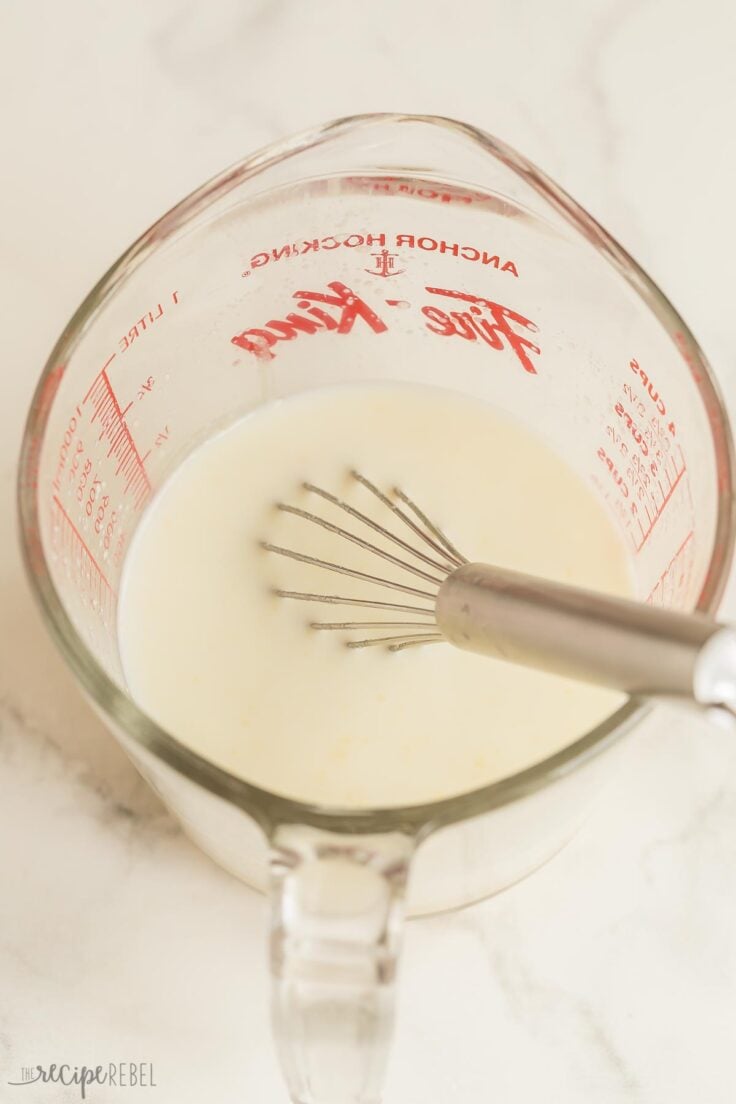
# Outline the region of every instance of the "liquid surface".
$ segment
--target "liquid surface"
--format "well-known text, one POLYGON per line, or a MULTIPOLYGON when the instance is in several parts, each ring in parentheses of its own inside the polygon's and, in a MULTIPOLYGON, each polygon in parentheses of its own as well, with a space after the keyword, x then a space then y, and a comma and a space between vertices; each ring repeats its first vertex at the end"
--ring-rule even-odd
POLYGON ((140 706, 184 743, 233 774, 275 792, 310 802, 357 808, 421 803, 472 790, 526 768, 568 744, 607 717, 624 700, 622 695, 455 650, 449 643, 414 646, 397 654, 381 648, 348 649, 345 642, 371 633, 314 631, 311 621, 394 620, 403 615, 278 598, 273 588, 404 602, 417 600, 263 551, 262 540, 423 588, 425 584, 333 534, 275 508, 287 501, 379 543, 381 539, 302 486, 305 479, 332 492, 399 533, 390 512, 349 475, 356 468, 386 491, 399 484, 467 557, 613 593, 631 593, 625 552, 611 522, 591 491, 545 444, 487 406, 454 393, 411 385, 364 385, 317 391, 263 407, 198 448, 162 487, 146 512, 126 559, 119 613, 121 652, 130 691, 140 706))

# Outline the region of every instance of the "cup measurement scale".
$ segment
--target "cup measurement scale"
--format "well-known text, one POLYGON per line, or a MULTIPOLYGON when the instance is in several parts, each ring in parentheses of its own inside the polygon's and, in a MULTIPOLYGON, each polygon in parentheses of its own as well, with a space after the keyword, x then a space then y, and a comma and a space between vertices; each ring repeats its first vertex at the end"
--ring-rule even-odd
MULTIPOLYGON (((71 412, 59 446, 50 499, 53 546, 82 597, 95 608, 108 634, 113 633, 117 606, 117 587, 113 576, 119 575, 129 536, 131 515, 142 512, 152 493, 152 483, 145 465, 154 450, 164 447, 171 439, 171 427, 168 421, 152 437, 145 451, 141 451, 128 418, 138 403, 148 400, 156 386, 155 374, 137 382, 132 365, 125 363, 117 350, 109 356, 71 412), (127 402, 119 397, 122 390, 127 390, 127 402)), ((141 340, 153 324, 164 317, 168 307, 179 304, 177 291, 146 314, 120 340, 122 352, 128 352, 136 339, 141 340)), ((61 367, 55 377, 59 384, 64 373, 61 367)))

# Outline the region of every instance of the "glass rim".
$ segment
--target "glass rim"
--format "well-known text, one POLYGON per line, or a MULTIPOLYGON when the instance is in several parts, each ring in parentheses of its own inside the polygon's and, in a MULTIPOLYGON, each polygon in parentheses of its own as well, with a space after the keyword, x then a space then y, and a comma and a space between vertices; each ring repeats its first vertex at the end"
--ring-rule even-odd
POLYGON ((375 833, 397 830, 420 834, 518 800, 564 777, 619 740, 652 706, 644 700, 631 698, 599 724, 551 756, 522 771, 476 789, 423 804, 369 808, 322 806, 282 796, 245 781, 196 753, 148 716, 107 674, 72 624, 51 578, 40 538, 37 477, 38 457, 62 366, 83 334, 88 323, 129 272, 201 210, 251 176, 302 151, 362 127, 377 124, 421 123, 460 132, 523 179, 603 254, 636 291, 668 333, 681 340, 683 355, 708 416, 718 478, 717 513, 713 552, 695 609, 705 613, 715 612, 727 581, 736 533, 734 495, 735 472, 733 442, 727 413, 713 373, 690 331, 663 293, 641 268, 595 220, 539 169, 504 143, 470 125, 442 116, 389 113, 372 113, 339 118, 263 148, 215 176, 175 205, 123 252, 78 307, 49 355, 33 396, 23 436, 18 475, 18 502, 22 551, 27 576, 49 632, 71 670, 96 707, 138 746, 192 781, 247 812, 269 834, 278 823, 297 823, 342 833, 375 833))

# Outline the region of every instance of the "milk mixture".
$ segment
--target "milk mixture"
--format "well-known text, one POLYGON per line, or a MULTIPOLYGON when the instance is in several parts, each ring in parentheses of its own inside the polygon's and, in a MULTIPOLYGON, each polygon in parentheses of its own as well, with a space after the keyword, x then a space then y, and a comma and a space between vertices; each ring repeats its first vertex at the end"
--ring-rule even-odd
POLYGON ((616 594, 631 594, 625 550, 606 513, 587 486, 541 441, 482 403, 447 391, 413 385, 365 385, 327 389, 273 403, 244 418, 201 446, 173 473, 147 510, 126 559, 119 613, 121 653, 130 691, 140 706, 181 741, 228 771, 269 790, 313 803, 357 807, 421 803, 468 791, 530 766, 582 735, 623 703, 622 695, 457 650, 447 643, 421 645, 394 654, 383 647, 350 650, 345 642, 370 633, 316 631, 313 621, 397 620, 396 614, 279 598, 274 588, 409 603, 412 598, 263 551, 263 540, 376 575, 422 584, 364 550, 274 506, 279 500, 300 507, 380 543, 351 518, 301 486, 305 480, 325 488, 395 530, 392 514, 349 474, 355 468, 387 492, 398 484, 469 558, 616 594))

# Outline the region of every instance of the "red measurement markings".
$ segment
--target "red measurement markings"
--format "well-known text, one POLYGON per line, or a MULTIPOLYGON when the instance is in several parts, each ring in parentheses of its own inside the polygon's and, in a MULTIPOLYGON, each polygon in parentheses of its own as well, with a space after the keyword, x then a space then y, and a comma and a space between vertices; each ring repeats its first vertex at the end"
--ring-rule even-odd
POLYGON ((140 507, 150 493, 151 487, 144 465, 125 420, 125 415, 133 403, 121 409, 106 370, 114 357, 114 353, 108 360, 94 381, 83 401, 83 405, 91 401, 93 410, 91 422, 100 424, 99 440, 106 439, 109 444, 107 455, 117 461, 115 475, 122 475, 124 481, 124 493, 133 495, 135 508, 140 507))
POLYGON ((605 449, 598 449, 598 456, 604 460, 618 489, 616 508, 629 532, 637 553, 643 548, 657 523, 681 482, 689 491, 689 483, 686 477, 687 467, 681 446, 676 442, 677 430, 659 390, 636 360, 632 359, 629 364, 632 375, 623 383, 621 398, 612 406, 611 421, 605 429, 608 438, 605 449))
POLYGON ((645 470, 643 465, 635 463, 636 458, 632 458, 632 469, 636 485, 637 501, 632 504, 637 507, 635 518, 640 535, 637 551, 642 549, 652 532, 656 523, 670 501, 687 470, 682 451, 677 445, 670 455, 656 480, 650 479, 649 484, 643 484, 642 480, 645 470))
POLYGON ((116 605, 116 594, 95 557, 89 548, 85 540, 71 519, 57 496, 53 494, 52 501, 53 512, 52 523, 56 551, 66 565, 68 571, 83 592, 88 594, 94 607, 100 615, 104 623, 110 626, 113 622, 116 605))
POLYGON ((694 550, 693 530, 690 530, 669 562, 652 589, 646 600, 650 604, 658 606, 676 607, 676 597, 688 588, 691 576, 694 550))
MULTIPOLYGON (((118 345, 121 353, 125 353, 131 346, 135 340, 141 338, 145 333, 149 332, 158 319, 162 318, 169 309, 168 300, 165 300, 166 306, 162 302, 158 302, 153 309, 147 311, 137 320, 119 340, 118 345)), ((179 302, 178 291, 174 290, 171 294, 171 303, 176 306, 179 302)))

